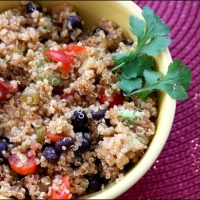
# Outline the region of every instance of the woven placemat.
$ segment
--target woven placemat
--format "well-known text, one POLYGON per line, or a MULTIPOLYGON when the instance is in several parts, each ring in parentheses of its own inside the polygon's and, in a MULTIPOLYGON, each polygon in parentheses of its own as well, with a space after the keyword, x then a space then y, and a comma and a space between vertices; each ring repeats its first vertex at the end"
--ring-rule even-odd
POLYGON ((150 7, 168 24, 171 29, 170 37, 173 41, 169 48, 172 56, 173 60, 180 59, 182 60, 184 65, 188 65, 192 71, 192 78, 193 80, 189 89, 189 98, 184 101, 177 101, 177 106, 175 118, 171 132, 167 142, 163 150, 151 169, 147 172, 143 178, 117 199, 200 199, 200 1, 136 1, 134 2, 142 8, 145 4, 150 7))

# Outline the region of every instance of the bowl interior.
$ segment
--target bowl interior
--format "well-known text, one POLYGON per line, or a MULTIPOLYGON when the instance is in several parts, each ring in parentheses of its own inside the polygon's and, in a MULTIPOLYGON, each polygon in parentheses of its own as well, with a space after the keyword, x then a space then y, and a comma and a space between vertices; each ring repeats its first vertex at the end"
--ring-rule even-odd
MULTIPOLYGON (((156 121, 156 133, 148 149, 143 157, 132 169, 128 171, 126 175, 122 180, 117 183, 111 183, 102 191, 97 192, 83 197, 84 199, 88 198, 95 199, 112 199, 118 196, 127 190, 141 178, 149 169, 153 164, 159 155, 164 146, 170 132, 174 117, 176 105, 176 101, 170 98, 166 93, 158 92, 158 104, 159 113, 158 117, 156 121)), ((131 1, 66 1, 74 5, 77 11, 84 21, 86 29, 92 26, 96 26, 101 18, 106 18, 112 20, 116 22, 123 28, 125 37, 135 38, 129 30, 129 16, 133 15, 142 19, 141 10, 136 4, 131 1)), ((168 66, 171 61, 171 57, 169 51, 165 50, 159 55, 155 57, 157 68, 160 72, 166 73, 168 66)), ((7 10, 5 9, 14 8, 21 3, 17 1, 0 1, 1 5, 0 12, 7 10)), ((47 7, 50 11, 53 6, 63 3, 65 1, 41 1, 40 5, 47 7)))

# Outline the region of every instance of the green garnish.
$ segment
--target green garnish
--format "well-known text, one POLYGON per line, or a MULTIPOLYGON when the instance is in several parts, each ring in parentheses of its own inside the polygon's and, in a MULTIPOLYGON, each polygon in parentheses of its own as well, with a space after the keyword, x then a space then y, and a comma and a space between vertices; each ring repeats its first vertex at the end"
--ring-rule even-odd
POLYGON ((170 95, 173 99, 176 99, 183 100, 188 98, 186 91, 189 87, 189 83, 191 82, 191 74, 189 68, 190 67, 184 66, 183 68, 182 63, 180 60, 176 60, 178 61, 175 61, 169 65, 167 74, 163 77, 161 77, 162 73, 151 70, 145 70, 144 73, 145 83, 144 87, 136 90, 131 93, 131 95, 134 94, 138 93, 143 101, 144 100, 148 97, 149 93, 150 94, 156 90, 160 90, 164 91, 170 95))
POLYGON ((44 27, 44 29, 47 33, 51 33, 52 31, 50 28, 46 27, 44 27))
POLYGON ((121 71, 119 86, 123 92, 125 96, 130 96, 134 94, 139 94, 142 100, 145 100, 150 94, 156 90, 161 90, 167 92, 171 97, 175 99, 182 100, 188 98, 186 91, 189 87, 190 82, 192 81, 191 76, 190 70, 188 66, 183 67, 181 61, 175 61, 170 64, 167 73, 163 78, 161 73, 154 70, 154 60, 152 56, 159 54, 169 46, 172 40, 165 36, 170 33, 170 28, 155 14, 151 8, 145 6, 142 10, 142 14, 145 21, 143 21, 131 15, 129 19, 130 28, 131 32, 137 37, 137 48, 133 51, 127 52, 123 54, 115 54, 113 58, 117 66, 111 71, 119 70, 121 71))
POLYGON ((57 76, 58 77, 54 77, 50 75, 49 75, 47 79, 48 79, 49 83, 53 86, 58 86, 61 82, 61 78, 57 76))
POLYGON ((60 78, 53 78, 51 81, 52 86, 58 86, 59 85, 61 81, 60 78))
POLYGON ((170 33, 170 29, 153 11, 153 10, 146 6, 142 9, 142 14, 145 20, 145 22, 133 16, 130 16, 129 21, 129 23, 131 27, 130 29, 132 33, 136 36, 138 40, 137 41, 138 43, 136 49, 132 52, 127 53, 123 54, 114 55, 113 58, 118 65, 117 67, 112 70, 115 70, 120 68, 123 66, 128 65, 137 59, 136 56, 140 53, 145 53, 150 56, 156 55, 167 48, 171 42, 171 39, 167 38, 166 35, 170 33))
POLYGON ((132 122, 135 118, 135 116, 133 112, 134 111, 126 110, 128 109, 122 111, 118 114, 122 117, 122 121, 128 122, 132 122))
POLYGON ((45 126, 41 125, 43 126, 41 126, 38 128, 36 128, 36 132, 37 136, 36 141, 39 143, 43 143, 45 136, 45 126))

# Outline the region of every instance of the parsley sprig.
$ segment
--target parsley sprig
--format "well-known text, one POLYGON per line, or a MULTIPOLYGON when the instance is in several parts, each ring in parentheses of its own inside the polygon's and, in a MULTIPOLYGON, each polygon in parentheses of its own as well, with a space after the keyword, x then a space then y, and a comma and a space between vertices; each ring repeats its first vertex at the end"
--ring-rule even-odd
POLYGON ((154 60, 152 56, 159 54, 169 46, 171 42, 171 39, 166 37, 170 32, 170 28, 155 14, 151 8, 145 6, 142 10, 142 14, 144 18, 144 21, 137 18, 131 15, 129 19, 130 28, 131 32, 137 37, 137 45, 134 51, 127 52, 122 54, 116 54, 112 56, 117 66, 111 71, 119 70, 121 71, 119 85, 125 96, 130 96, 134 94, 138 93, 143 101, 153 92, 157 90, 161 90, 167 92, 172 98, 180 100, 187 99, 188 97, 186 91, 189 87, 190 82, 192 81, 191 76, 190 70, 188 66, 183 66, 181 61, 174 61, 169 65, 167 74, 162 77, 162 73, 154 70, 155 65, 154 60))

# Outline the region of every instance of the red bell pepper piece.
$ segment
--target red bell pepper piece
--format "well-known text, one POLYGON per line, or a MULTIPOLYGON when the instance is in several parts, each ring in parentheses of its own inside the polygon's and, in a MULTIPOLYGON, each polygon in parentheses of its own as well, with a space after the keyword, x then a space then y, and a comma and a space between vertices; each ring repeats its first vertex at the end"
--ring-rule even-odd
POLYGON ((62 139, 66 137, 66 135, 62 134, 56 134, 58 133, 53 134, 53 133, 46 132, 47 137, 53 142, 57 142, 57 141, 62 139))
POLYGON ((5 82, 0 80, 0 101, 2 101, 6 100, 8 94, 11 93, 17 92, 18 88, 15 88, 13 87, 9 84, 5 82))
POLYGON ((74 56, 73 55, 69 55, 64 52, 61 50, 56 50, 58 51, 52 50, 46 50, 45 49, 44 54, 47 56, 55 62, 61 62, 62 64, 62 75, 64 76, 71 70, 71 66, 74 60, 74 56))
POLYGON ((80 46, 72 43, 68 45, 66 46, 68 47, 62 49, 68 54, 71 55, 77 55, 82 53, 86 53, 86 48, 84 46, 80 46))
POLYGON ((124 97, 122 93, 114 93, 111 95, 113 96, 108 98, 106 95, 104 90, 100 90, 102 91, 99 93, 99 100, 100 104, 104 104, 107 100, 109 102, 109 106, 107 107, 111 108, 115 105, 122 105, 124 100, 124 97))
POLYGON ((56 191, 53 189, 50 196, 51 199, 68 199, 72 196, 70 192, 71 188, 70 189, 69 179, 69 175, 65 175, 62 179, 62 183, 64 187, 63 187, 57 191, 56 191))
POLYGON ((10 166, 16 173, 21 175, 34 174, 36 170, 36 164, 35 157, 36 156, 32 155, 31 156, 25 155, 27 158, 27 160, 25 162, 19 158, 20 157, 16 154, 10 154, 8 158, 8 163, 9 161, 10 166))

